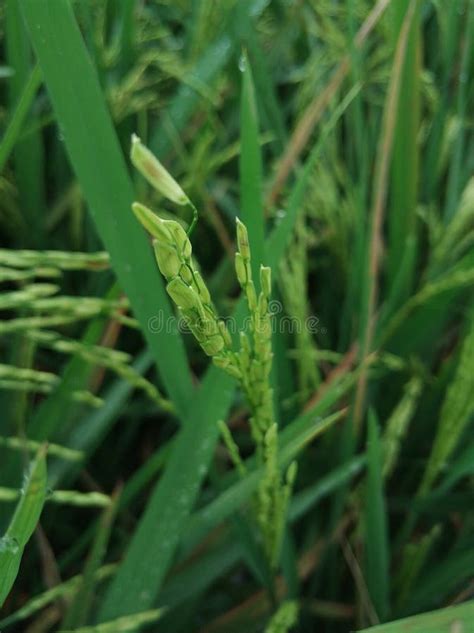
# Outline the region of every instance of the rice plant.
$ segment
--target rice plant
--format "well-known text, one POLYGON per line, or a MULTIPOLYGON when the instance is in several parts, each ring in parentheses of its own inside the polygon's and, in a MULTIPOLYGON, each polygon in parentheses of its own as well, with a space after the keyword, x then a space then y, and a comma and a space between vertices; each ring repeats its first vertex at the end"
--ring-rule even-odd
POLYGON ((173 633, 346 633, 350 631, 442 633, 470 632, 474 621, 473 421, 474 147, 472 114, 474 13, 473 0, 342 0, 190 2, 6 0, 0 11, 3 60, 0 64, 0 247, 0 629, 10 633, 150 631, 173 633))

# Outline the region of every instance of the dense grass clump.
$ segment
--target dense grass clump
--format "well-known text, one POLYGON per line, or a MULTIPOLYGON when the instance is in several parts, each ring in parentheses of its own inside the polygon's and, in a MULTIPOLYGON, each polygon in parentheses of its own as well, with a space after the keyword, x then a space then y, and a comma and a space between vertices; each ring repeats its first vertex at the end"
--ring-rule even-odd
POLYGON ((388 633, 466 633, 473 628, 474 515, 471 510, 474 467, 474 179, 473 93, 474 7, 471 0, 362 0, 134 2, 8 0, 0 10, 3 59, 0 69, 1 128, 0 371, 0 628, 8 633, 153 631, 171 633, 345 633, 354 630, 388 633))

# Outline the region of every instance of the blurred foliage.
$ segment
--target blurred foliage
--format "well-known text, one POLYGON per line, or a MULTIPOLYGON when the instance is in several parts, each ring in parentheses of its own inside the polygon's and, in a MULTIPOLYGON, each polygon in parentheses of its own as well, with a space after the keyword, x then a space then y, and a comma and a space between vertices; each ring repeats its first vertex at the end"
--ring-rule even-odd
POLYGON ((0 574, 14 580, 2 561, 14 555, 21 568, 0 615, 1 630, 26 632, 123 630, 224 632, 284 631, 344 633, 350 630, 448 632, 469 630, 472 620, 474 434, 472 288, 474 282, 473 95, 474 8, 471 0, 223 0, 121 0, 55 1, 7 0, 0 8, 0 127, 0 284, 1 405, 0 436, 0 574), (135 199, 188 227, 190 212, 165 200, 131 169, 128 157, 132 132, 144 139, 200 211, 192 248, 220 315, 243 319, 233 267, 235 217, 243 216, 251 242, 274 271, 273 387, 282 466, 297 458, 298 467, 280 558, 269 583, 249 515, 250 502, 262 476, 252 451, 247 408, 232 380, 210 367, 193 338, 178 330, 148 240, 129 209, 135 199), (24 508, 31 485, 21 479, 43 441, 51 443, 47 461, 48 487, 29 520, 43 509, 34 537, 11 541, 15 503, 24 508), (216 422, 226 420, 245 466, 245 476, 237 478, 216 422), (255 93, 249 96, 242 71, 251 68, 255 93), (244 116, 240 101, 246 88, 248 109, 244 116))

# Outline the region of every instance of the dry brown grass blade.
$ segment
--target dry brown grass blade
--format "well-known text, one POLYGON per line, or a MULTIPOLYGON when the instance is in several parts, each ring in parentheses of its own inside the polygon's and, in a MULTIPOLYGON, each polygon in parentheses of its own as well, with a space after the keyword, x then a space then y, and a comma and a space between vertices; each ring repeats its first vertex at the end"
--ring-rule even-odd
MULTIPOLYGON (((119 336, 123 326, 121 322, 112 319, 108 321, 103 333, 100 343, 101 347, 106 347, 110 349, 115 349, 119 336)), ((90 382, 90 389, 92 393, 98 393, 105 377, 106 372, 105 367, 97 367, 95 370, 90 382)), ((121 315, 126 313, 126 309, 121 309, 118 311, 121 315)))
POLYGON ((235 251, 235 245, 228 231, 219 211, 216 206, 211 196, 206 195, 206 208, 211 222, 215 230, 220 242, 228 257, 233 262, 235 251))
POLYGON ((340 544, 344 557, 349 568, 359 595, 360 605, 368 618, 371 626, 379 624, 379 619, 372 603, 364 577, 359 562, 356 557, 349 542, 344 535, 340 540, 340 544))
MULTIPOLYGON (((292 169, 326 108, 349 72, 351 60, 350 55, 346 55, 341 61, 324 91, 313 100, 301 118, 295 129, 284 153, 279 163, 274 181, 267 198, 266 207, 273 207, 292 169)), ((374 28, 389 4, 391 0, 379 0, 366 19, 357 33, 354 42, 356 48, 360 48, 374 28)))
POLYGON ((449 601, 449 605, 457 605, 474 598, 474 580, 472 580, 468 585, 461 590, 456 596, 449 601))
MULTIPOLYGON (((59 567, 52 547, 40 523, 35 531, 36 539, 40 556, 40 563, 42 579, 45 586, 49 589, 51 589, 61 584, 62 580, 61 579, 59 567)), ((67 606, 67 602, 62 599, 58 599, 55 603, 56 608, 62 615, 65 613, 67 606)))
MULTIPOLYGON (((375 314, 377 297, 377 281, 382 250, 382 230, 390 167, 396 123, 396 110, 399 97, 403 66, 405 58, 409 34, 417 0, 411 0, 400 33, 395 53, 387 98, 384 112, 381 135, 377 152, 373 199, 373 205, 371 215, 371 232, 369 248, 368 295, 366 326, 362 338, 360 359, 364 361, 371 349, 376 320, 375 314)), ((358 379, 354 409, 354 421, 356 430, 360 428, 367 384, 367 369, 363 368, 358 379)))
POLYGON ((304 412, 310 410, 316 405, 332 384, 346 374, 352 369, 357 357, 357 345, 355 342, 341 360, 341 361, 327 376, 326 380, 318 388, 315 394, 309 399, 304 408, 304 412))
POLYGON ((335 620, 353 620, 356 612, 354 605, 350 604, 314 599, 310 601, 305 605, 307 611, 319 618, 335 620))
POLYGON ((24 633, 45 633, 53 630, 53 626, 57 624, 60 620, 62 615, 60 610, 55 606, 51 606, 40 614, 24 631, 24 633))

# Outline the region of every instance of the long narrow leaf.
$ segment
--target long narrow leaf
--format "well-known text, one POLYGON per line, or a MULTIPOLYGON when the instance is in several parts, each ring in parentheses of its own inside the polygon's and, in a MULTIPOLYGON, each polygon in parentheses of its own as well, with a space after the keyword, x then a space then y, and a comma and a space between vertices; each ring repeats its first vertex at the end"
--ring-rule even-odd
POLYGON ((474 377, 472 369, 474 360, 474 320, 469 325, 469 329, 463 345, 456 373, 448 389, 442 406, 436 435, 430 456, 420 486, 419 494, 423 495, 427 493, 455 449, 466 426, 474 410, 474 377))
MULTIPOLYGON (((397 119, 393 150, 391 185, 392 192, 389 216, 389 269, 390 283, 393 284, 399 273, 399 262, 407 237, 411 236, 415 243, 416 213, 418 186, 419 156, 418 145, 418 132, 420 116, 420 100, 421 54, 419 38, 421 3, 417 2, 408 37, 405 60, 403 64, 402 77, 396 115, 397 119)), ((401 0, 392 4, 395 42, 398 38, 406 14, 409 8, 409 0, 401 0)), ((404 272, 405 276, 402 282, 402 295, 399 299, 405 299, 412 283, 413 269, 415 262, 414 257, 410 267, 404 272)))
POLYGON ((241 98, 240 129, 241 146, 240 159, 240 202, 242 219, 247 227, 252 255, 252 269, 254 281, 259 289, 259 275, 260 265, 265 263, 264 248, 264 220, 262 190, 262 159, 259 138, 259 131, 257 106, 250 62, 245 54, 242 58, 243 68, 243 81, 241 98))
POLYGON ((474 619, 474 600, 467 603, 452 607, 419 615, 380 626, 373 627, 360 632, 361 633, 451 633, 464 631, 468 632, 471 625, 474 619))
POLYGON ((151 497, 134 535, 118 573, 107 594, 99 612, 99 621, 104 622, 120 616, 146 610, 153 604, 170 565, 189 513, 194 504, 213 455, 219 432, 216 421, 225 416, 233 395, 232 379, 213 366, 207 376, 193 404, 193 412, 179 433, 165 470, 151 497))
POLYGON ((39 451, 35 460, 32 464, 24 486, 22 495, 5 535, 0 541, 0 606, 3 604, 16 578, 20 564, 24 548, 29 540, 37 524, 42 511, 46 496, 47 487, 46 450, 43 446, 39 451))
POLYGON ((13 148, 18 139, 23 124, 42 80, 41 71, 37 65, 32 71, 28 80, 25 85, 24 89, 19 98, 18 103, 0 144, 0 171, 2 171, 5 164, 8 159, 13 148))
POLYGON ((8 83, 10 108, 15 111, 2 143, 2 157, 0 163, 2 169, 7 154, 15 141, 14 156, 15 175, 18 188, 22 214, 26 228, 22 235, 21 243, 43 247, 44 236, 45 186, 43 176, 44 151, 40 130, 36 129, 23 139, 16 138, 22 129, 25 115, 29 113, 29 123, 37 123, 38 116, 31 107, 41 80, 39 68, 32 68, 31 47, 18 0, 8 0, 4 3, 6 7, 6 51, 8 63, 16 70, 8 83))
POLYGON ((68 0, 61 0, 45 3, 34 0, 22 0, 21 5, 40 64, 72 164, 89 205, 99 233, 111 257, 112 263, 120 283, 127 294, 152 352, 167 390, 178 411, 183 413, 193 389, 182 340, 179 333, 170 337, 166 327, 150 329, 150 319, 161 316, 165 324, 172 315, 161 278, 158 272, 144 233, 135 220, 130 210, 134 195, 124 161, 102 93, 68 0))
POLYGON ((389 606, 388 535, 387 522, 383 488, 383 451, 376 419, 374 414, 370 411, 369 418, 367 459, 368 465, 367 488, 365 503, 365 541, 366 575, 367 585, 373 605, 380 619, 383 620, 387 617, 389 606))

